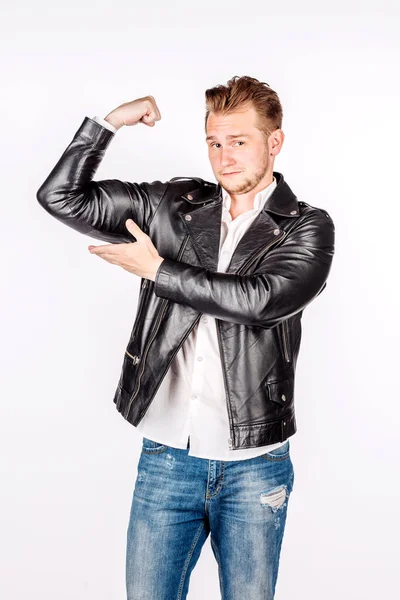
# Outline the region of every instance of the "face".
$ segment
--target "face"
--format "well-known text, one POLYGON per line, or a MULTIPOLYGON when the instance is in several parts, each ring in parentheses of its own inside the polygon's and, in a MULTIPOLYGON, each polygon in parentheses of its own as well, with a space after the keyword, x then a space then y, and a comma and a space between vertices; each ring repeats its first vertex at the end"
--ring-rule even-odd
POLYGON ((219 183, 231 194, 244 194, 253 190, 257 191, 262 189, 272 181, 274 156, 279 153, 283 140, 283 130, 276 130, 270 134, 268 141, 263 133, 255 126, 258 121, 258 115, 253 107, 247 108, 224 115, 210 113, 207 122, 206 141, 208 145, 208 154, 214 175, 219 183))

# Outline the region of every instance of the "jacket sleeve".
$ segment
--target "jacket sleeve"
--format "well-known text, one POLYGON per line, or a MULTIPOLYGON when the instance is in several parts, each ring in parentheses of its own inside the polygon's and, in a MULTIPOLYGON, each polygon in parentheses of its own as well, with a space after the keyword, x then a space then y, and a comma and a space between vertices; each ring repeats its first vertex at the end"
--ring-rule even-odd
POLYGON ((134 183, 111 179, 96 181, 92 179, 115 133, 89 117, 85 117, 81 125, 59 160, 38 190, 36 196, 39 203, 46 211, 63 223, 82 233, 112 243, 135 241, 135 239, 125 226, 126 219, 131 218, 146 232, 149 223, 168 186, 168 182, 155 181, 151 183, 134 183))
POLYGON ((156 273, 154 290, 156 295, 180 303, 184 303, 198 311, 222 320, 249 326, 271 328, 303 309, 325 288, 334 253, 335 233, 334 223, 329 215, 321 209, 317 209, 301 219, 280 245, 277 246, 265 255, 254 274, 246 275, 238 275, 234 273, 216 272, 186 263, 164 258, 156 273))

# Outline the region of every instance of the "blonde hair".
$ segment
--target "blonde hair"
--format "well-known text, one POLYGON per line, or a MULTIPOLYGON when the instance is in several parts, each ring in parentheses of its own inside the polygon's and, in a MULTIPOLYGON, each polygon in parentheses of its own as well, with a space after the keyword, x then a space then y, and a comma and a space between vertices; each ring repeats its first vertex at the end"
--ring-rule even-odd
POLYGON ((268 138, 271 132, 282 127, 282 123, 283 113, 281 103, 277 94, 268 84, 248 76, 234 76, 224 85, 220 84, 205 91, 206 104, 205 129, 207 132, 207 122, 210 112, 223 115, 240 108, 254 108, 259 118, 256 127, 268 138))

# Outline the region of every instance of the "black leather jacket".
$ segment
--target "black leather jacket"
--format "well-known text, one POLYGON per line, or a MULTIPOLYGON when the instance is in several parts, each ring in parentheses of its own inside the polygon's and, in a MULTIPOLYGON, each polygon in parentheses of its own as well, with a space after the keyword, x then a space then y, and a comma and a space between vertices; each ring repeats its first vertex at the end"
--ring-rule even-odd
POLYGON ((121 373, 114 398, 118 411, 134 426, 141 421, 157 391, 174 357, 204 312, 215 317, 223 370, 232 449, 251 448, 283 441, 296 432, 294 401, 295 370, 301 339, 301 320, 303 309, 325 288, 334 253, 335 227, 330 215, 324 210, 299 201, 279 172, 273 172, 278 185, 238 244, 226 272, 217 272, 222 204, 221 186, 195 177, 138 183, 126 182, 114 179, 96 181, 92 180, 114 133, 86 116, 70 143, 37 193, 37 200, 50 214, 77 231, 110 243, 132 242, 136 239, 126 230, 125 219, 132 218, 150 237, 164 261, 157 272, 155 281, 142 279, 137 315, 125 350, 121 373))

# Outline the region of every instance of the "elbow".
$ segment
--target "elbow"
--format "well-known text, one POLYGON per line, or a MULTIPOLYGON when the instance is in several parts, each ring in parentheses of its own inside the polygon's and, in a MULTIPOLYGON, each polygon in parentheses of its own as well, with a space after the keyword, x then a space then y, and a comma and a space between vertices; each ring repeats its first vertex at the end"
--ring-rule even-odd
POLYGON ((258 310, 253 310, 254 324, 266 329, 272 329, 282 322, 298 313, 303 311, 311 302, 317 298, 327 285, 325 279, 320 285, 310 291, 309 289, 307 294, 302 294, 300 290, 294 294, 288 293, 282 296, 272 299, 263 306, 260 306, 258 310))
POLYGON ((43 191, 39 190, 36 194, 37 201, 42 208, 53 217, 60 218, 60 214, 56 209, 57 204, 53 201, 50 195, 43 192, 43 191))
POLYGON ((65 195, 51 190, 43 184, 36 193, 36 199, 40 206, 44 209, 52 216, 62 221, 69 221, 71 218, 71 211, 66 200, 65 195))
POLYGON ((45 191, 43 187, 44 186, 41 186, 36 193, 36 198, 39 204, 45 209, 48 204, 48 195, 45 191))
POLYGON ((49 213, 54 214, 54 204, 55 206, 54 199, 50 191, 46 188, 44 184, 42 184, 36 193, 36 198, 38 203, 49 213))

